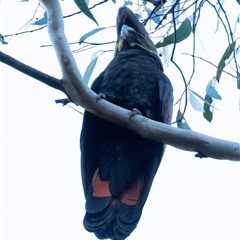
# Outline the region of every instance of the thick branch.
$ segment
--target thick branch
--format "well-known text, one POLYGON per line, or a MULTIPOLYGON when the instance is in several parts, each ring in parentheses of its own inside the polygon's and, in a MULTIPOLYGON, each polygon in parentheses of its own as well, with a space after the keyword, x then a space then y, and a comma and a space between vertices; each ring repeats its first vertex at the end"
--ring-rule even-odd
POLYGON ((48 27, 50 37, 58 58, 59 63, 61 67, 63 75, 63 84, 66 91, 71 98, 76 104, 80 105, 89 111, 107 120, 132 130, 147 138, 163 142, 183 150, 197 152, 205 156, 206 156, 218 159, 227 159, 236 161, 240 160, 240 143, 226 141, 214 138, 192 131, 179 129, 151 120, 139 115, 129 118, 130 114, 130 111, 114 105, 104 100, 96 101, 97 95, 83 84, 81 75, 78 69, 65 36, 64 31, 61 9, 58 0, 41 0, 48 14, 49 20, 48 27))
MULTIPOLYGON (((237 155, 239 151, 234 149, 240 146, 236 143, 234 143, 209 137, 205 135, 190 131, 174 128, 167 125, 156 122, 141 116, 137 116, 129 118, 131 112, 111 104, 104 100, 96 102, 96 96, 93 92, 94 96, 94 100, 93 105, 99 105, 94 113, 108 120, 108 116, 114 122, 125 127, 133 130, 137 132, 141 135, 148 138, 168 143, 168 144, 184 150, 198 152, 204 155, 214 157, 220 159, 228 159, 235 160, 235 150, 237 155), (219 148, 223 151, 219 153, 219 148)), ((48 85, 63 92, 65 91, 62 86, 61 81, 26 65, 7 55, 1 52, 0 53, 0 61, 48 85)), ((85 107, 91 111, 90 107, 85 107)))

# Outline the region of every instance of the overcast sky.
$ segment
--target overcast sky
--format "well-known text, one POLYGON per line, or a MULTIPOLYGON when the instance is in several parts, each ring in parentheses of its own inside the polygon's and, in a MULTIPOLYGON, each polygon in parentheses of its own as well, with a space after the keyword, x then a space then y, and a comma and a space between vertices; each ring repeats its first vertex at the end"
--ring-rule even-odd
MULTIPOLYGON (((79 139, 81 129, 82 115, 68 107, 64 107, 55 104, 54 100, 65 97, 62 93, 46 86, 29 77, 1 63, 2 107, 2 201, 3 240, 22 239, 26 240, 79 239, 95 240, 94 235, 83 229, 82 222, 85 213, 83 192, 81 183, 79 139)), ((178 239, 193 240, 240 240, 240 163, 210 159, 196 159, 194 153, 184 152, 169 146, 156 176, 139 224, 128 240, 149 239, 174 240, 178 239)), ((224 100, 216 102, 213 122, 210 124, 202 118, 202 113, 194 111, 189 104, 186 115, 187 121, 193 130, 215 137, 235 141, 240 141, 239 130, 240 126, 239 111, 239 92, 236 88, 236 80, 223 73, 218 90, 224 100)), ((46 29, 13 37, 8 45, 1 46, 2 51, 35 68, 61 79, 60 69, 52 47, 43 48, 39 47, 50 43, 46 29)), ((213 34, 216 27, 215 13, 210 10, 201 15, 198 44, 196 55, 204 57, 217 64, 227 46, 227 39, 221 30, 217 34, 213 34)), ((0 32, 2 35, 14 33, 30 20, 36 8, 37 1, 18 3, 13 0, 2 0, 0 5, 1 9, 2 23, 0 32)), ((94 23, 82 14, 65 19, 66 34, 69 42, 77 42, 82 35, 97 27, 94 23)), ((196 74, 190 88, 204 97, 207 82, 215 75, 216 69, 196 59, 196 74)), ((100 26, 115 26, 115 20, 120 1, 117 7, 110 1, 92 10, 100 26)), ((180 53, 191 52, 191 38, 177 46, 176 59, 188 79, 191 73, 191 59, 180 53)), ((173 83, 175 97, 176 101, 184 89, 180 74, 171 63, 169 68, 165 67, 165 71, 173 83)), ((114 55, 111 51, 100 56, 93 74, 92 81, 105 68, 114 55)), ((74 54, 82 75, 90 61, 93 50, 74 54)), ((105 42, 116 40, 115 28, 111 28, 98 34, 92 41, 105 42)), ((62 2, 64 15, 78 11, 74 3, 62 2)), ((237 4, 231 3, 227 13, 231 10, 231 22, 237 14, 237 4)), ((99 48, 113 50, 114 44, 99 48)), ((71 45, 72 50, 80 49, 78 45, 71 45)))

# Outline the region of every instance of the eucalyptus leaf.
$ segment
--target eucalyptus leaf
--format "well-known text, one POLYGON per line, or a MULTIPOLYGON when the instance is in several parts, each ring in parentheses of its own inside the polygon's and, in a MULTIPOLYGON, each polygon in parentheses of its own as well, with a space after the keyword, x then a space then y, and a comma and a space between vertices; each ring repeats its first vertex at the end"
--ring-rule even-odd
MULTIPOLYGON (((203 115, 206 120, 210 122, 212 121, 213 117, 213 113, 210 108, 209 104, 204 103, 204 110, 203 115)), ((206 94, 205 98, 208 103, 209 101, 210 105, 212 102, 212 98, 206 94)))
POLYGON ((3 39, 5 38, 1 35, 3 34, 0 34, 0 42, 3 44, 9 44, 3 39))
POLYGON ((187 123, 187 122, 183 116, 180 110, 178 110, 177 117, 176 116, 177 126, 179 128, 186 129, 191 130, 191 129, 187 123))
POLYGON ((195 110, 201 112, 205 111, 203 109, 203 108, 202 104, 201 104, 194 94, 190 91, 189 92, 189 99, 190 103, 195 110))
POLYGON ((211 106, 211 102, 210 104, 206 99, 202 97, 197 93, 194 91, 190 89, 188 90, 190 91, 203 101, 205 103, 209 105, 210 106, 211 106))
POLYGON ((104 29, 106 29, 106 27, 99 27, 101 28, 97 28, 85 34, 80 38, 79 43, 80 44, 86 40, 88 38, 98 32, 104 29))
POLYGON ((98 57, 95 51, 92 56, 92 57, 91 61, 86 69, 85 74, 84 72, 83 80, 86 85, 88 85, 90 78, 94 68, 95 68, 97 61, 98 57))
POLYGON ((163 48, 163 52, 160 53, 162 54, 166 67, 169 67, 170 65, 170 57, 171 57, 168 50, 168 46, 164 47, 163 48))
POLYGON ((79 9, 88 17, 92 20, 98 25, 98 24, 96 20, 91 12, 88 7, 85 1, 86 0, 74 0, 79 9))
POLYGON ((240 24, 240 12, 237 17, 237 19, 234 25, 233 32, 234 33, 236 33, 238 29, 238 24, 240 24))
POLYGON ((225 61, 230 57, 234 50, 235 49, 236 41, 233 42, 228 46, 223 55, 218 65, 218 67, 216 75, 216 79, 219 83, 221 75, 223 70, 226 65, 225 66, 225 61))
POLYGON ((211 79, 207 85, 206 90, 206 91, 208 95, 209 96, 215 99, 222 100, 222 98, 217 91, 214 85, 215 85, 214 82, 216 79, 214 78, 215 79, 211 79))
MULTIPOLYGON (((179 13, 181 12, 180 9, 180 2, 179 0, 174 9, 175 24, 178 24, 179 22, 179 13)), ((173 6, 175 4, 177 0, 171 0, 171 5, 173 6)))
POLYGON ((217 10, 218 15, 219 17, 217 19, 217 24, 215 32, 215 34, 218 30, 219 29, 220 17, 222 10, 221 6, 220 5, 221 4, 223 6, 225 0, 220 0, 220 2, 219 6, 217 10))
POLYGON ((236 20, 237 24, 240 24, 240 14, 238 14, 237 21, 236 20))
POLYGON ((152 15, 151 20, 155 22, 157 24, 158 24, 160 20, 160 15, 162 15, 158 13, 158 14, 157 16, 154 12, 153 14, 151 9, 150 9, 145 5, 143 5, 143 6, 145 10, 148 14, 148 17, 151 13, 152 15))
POLYGON ((43 18, 37 20, 33 23, 31 24, 36 25, 46 25, 48 21, 47 14, 47 13, 45 10, 43 18))
POLYGON ((130 5, 131 7, 133 4, 133 2, 129 0, 125 0, 124 2, 124 6, 130 5))
POLYGON ((175 34, 173 33, 164 38, 162 42, 158 42, 155 46, 156 46, 156 48, 164 47, 174 43, 178 43, 184 40, 188 37, 189 37, 192 31, 191 21, 187 18, 182 22, 182 24, 180 26, 176 31, 176 40, 175 38, 175 34))

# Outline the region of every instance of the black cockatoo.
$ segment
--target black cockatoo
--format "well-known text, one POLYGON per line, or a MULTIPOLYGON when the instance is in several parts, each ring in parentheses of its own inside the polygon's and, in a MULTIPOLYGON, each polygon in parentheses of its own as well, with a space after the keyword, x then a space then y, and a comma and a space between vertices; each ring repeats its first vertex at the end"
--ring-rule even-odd
MULTIPOLYGON (((164 153, 165 145, 162 143, 146 139, 134 132, 123 128, 100 118, 85 110, 80 142, 81 152, 81 166, 83 186, 86 200, 86 214, 83 221, 85 229, 90 232, 94 232, 97 238, 104 239, 122 240, 127 238, 136 227, 140 219, 143 207, 147 198, 154 178, 164 153)), ((171 123, 173 100, 173 90, 170 81, 163 72, 163 67, 155 47, 143 25, 138 20, 136 16, 126 7, 120 7, 117 18, 117 40, 114 58, 107 67, 92 84, 92 90, 98 94, 102 93, 106 96, 106 100, 129 110, 138 109, 142 115, 154 120, 168 124, 171 123)))

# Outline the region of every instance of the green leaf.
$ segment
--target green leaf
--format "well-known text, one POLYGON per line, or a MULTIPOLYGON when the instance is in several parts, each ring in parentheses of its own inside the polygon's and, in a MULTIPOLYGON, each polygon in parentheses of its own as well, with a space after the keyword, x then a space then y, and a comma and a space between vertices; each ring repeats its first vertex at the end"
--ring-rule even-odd
POLYGON ((225 61, 229 58, 234 50, 236 43, 236 41, 233 42, 228 46, 223 55, 218 65, 218 67, 216 75, 216 79, 219 83, 221 75, 223 70, 226 65, 225 66, 225 61))
POLYGON ((89 81, 94 68, 95 68, 97 61, 98 58, 95 51, 92 56, 91 62, 89 64, 84 74, 83 80, 86 85, 88 85, 88 83, 89 81))
MULTIPOLYGON (((203 115, 206 120, 210 122, 212 121, 213 117, 213 113, 210 109, 210 105, 208 104, 204 103, 204 110, 203 115)), ((209 102, 211 105, 212 101, 212 98, 206 94, 205 98, 207 102, 209 102)))
POLYGON ((113 3, 116 3, 116 0, 112 0, 113 3))
POLYGON ((191 130, 185 119, 182 115, 181 111, 179 110, 178 109, 177 118, 176 116, 177 126, 179 128, 191 130))
POLYGON ((87 16, 92 20, 98 25, 97 21, 96 20, 90 11, 85 1, 86 0, 74 0, 79 9, 87 16))
POLYGON ((180 26, 176 31, 176 40, 175 38, 175 34, 173 33, 164 38, 163 42, 159 42, 155 45, 156 47, 157 48, 164 47, 171 44, 176 43, 178 43, 184 40, 188 37, 189 37, 192 31, 192 28, 190 20, 187 17, 182 23, 180 26))
POLYGON ((0 34, 0 42, 3 44, 7 44, 9 43, 5 42, 4 37, 3 38, 2 34, 0 34))
POLYGON ((106 28, 107 27, 99 27, 101 28, 97 28, 85 34, 80 38, 79 43, 80 44, 86 40, 88 38, 98 32, 106 28))
POLYGON ((240 5, 240 0, 236 0, 239 5, 240 5))

